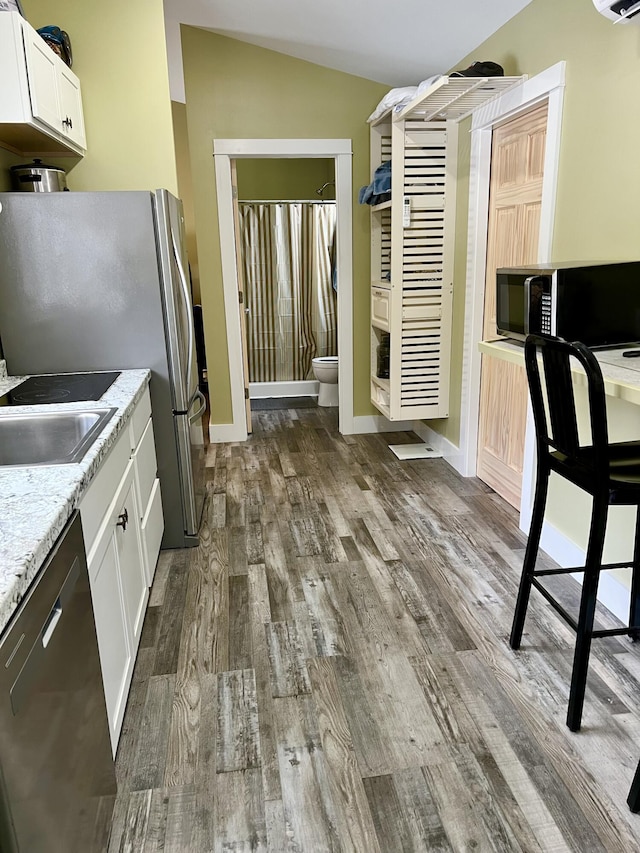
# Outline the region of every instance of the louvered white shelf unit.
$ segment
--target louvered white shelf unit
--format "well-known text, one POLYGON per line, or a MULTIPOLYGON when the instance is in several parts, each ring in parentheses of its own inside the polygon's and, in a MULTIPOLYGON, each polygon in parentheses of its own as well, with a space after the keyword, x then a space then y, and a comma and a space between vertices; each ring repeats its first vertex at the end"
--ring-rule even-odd
POLYGON ((392 200, 371 208, 371 401, 390 420, 448 418, 455 228, 458 122, 482 105, 523 81, 525 77, 481 78, 442 78, 398 113, 388 112, 371 125, 371 176, 383 161, 391 160, 392 200), (390 334, 390 363, 388 380, 377 377, 377 349, 383 333, 390 334))

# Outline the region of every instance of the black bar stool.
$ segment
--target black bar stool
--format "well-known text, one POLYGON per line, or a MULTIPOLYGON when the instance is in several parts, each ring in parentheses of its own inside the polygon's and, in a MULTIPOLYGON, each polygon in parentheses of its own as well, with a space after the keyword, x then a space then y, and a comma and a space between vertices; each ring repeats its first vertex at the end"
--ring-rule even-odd
POLYGON ((580 729, 591 643, 591 638, 627 634, 637 640, 640 635, 640 511, 637 516, 633 559, 627 563, 601 564, 609 505, 633 505, 640 508, 640 441, 609 444, 604 386, 601 369, 593 353, 580 342, 570 343, 558 338, 530 335, 525 342, 525 359, 536 432, 537 460, 537 478, 532 517, 510 640, 513 650, 520 647, 531 587, 535 586, 576 632, 576 640, 566 725, 574 732, 580 729), (585 567, 535 571, 535 567, 544 517, 549 477, 552 470, 592 495, 593 504, 585 567), (618 629, 593 631, 599 575, 601 571, 632 566, 632 575, 629 626, 618 629), (579 614, 577 622, 539 581, 540 576, 584 572, 579 614), (570 364, 574 357, 586 373, 592 444, 580 446, 570 364), (539 359, 540 354, 548 407, 548 420, 546 414, 539 359))

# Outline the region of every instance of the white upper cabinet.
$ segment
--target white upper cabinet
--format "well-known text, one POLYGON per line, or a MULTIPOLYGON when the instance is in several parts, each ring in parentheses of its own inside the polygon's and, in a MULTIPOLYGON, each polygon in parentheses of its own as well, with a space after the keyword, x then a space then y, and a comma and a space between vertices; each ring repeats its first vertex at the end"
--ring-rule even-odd
POLYGON ((86 144, 80 88, 80 83, 77 77, 19 13, 2 12, 0 16, 0 145, 22 153, 86 153, 86 144))

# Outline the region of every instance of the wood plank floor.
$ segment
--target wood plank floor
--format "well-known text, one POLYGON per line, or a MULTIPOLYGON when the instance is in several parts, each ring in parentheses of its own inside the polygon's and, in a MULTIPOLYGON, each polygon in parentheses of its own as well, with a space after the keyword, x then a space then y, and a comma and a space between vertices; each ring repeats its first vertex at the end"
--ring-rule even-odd
MULTIPOLYGON (((442 460, 399 461, 386 447, 412 438, 406 434, 342 436, 337 432, 337 409, 303 408, 255 412, 253 435, 247 443, 210 446, 208 492, 200 548, 162 553, 153 587, 117 757, 119 788, 109 851, 127 853, 237 851, 394 853, 398 851, 640 851, 640 817, 630 814, 625 800, 640 753, 640 649, 625 638, 594 641, 582 731, 574 735, 564 726, 574 636, 534 590, 521 651, 513 653, 507 643, 525 542, 512 509, 478 480, 461 478, 442 460)), ((574 582, 564 580, 564 593, 575 602, 574 582)))

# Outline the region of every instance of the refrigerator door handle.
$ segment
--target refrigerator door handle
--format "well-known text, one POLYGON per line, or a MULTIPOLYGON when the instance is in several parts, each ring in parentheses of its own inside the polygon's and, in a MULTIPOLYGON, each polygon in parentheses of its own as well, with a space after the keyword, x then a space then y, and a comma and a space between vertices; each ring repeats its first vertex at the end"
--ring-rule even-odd
POLYGON ((201 406, 199 410, 194 414, 189 417, 189 422, 193 423, 198 420, 205 411, 206 410, 207 402, 205 397, 203 393, 198 389, 195 394, 195 398, 198 398, 201 402, 201 406))
POLYGON ((186 316, 188 328, 188 351, 186 372, 187 388, 187 392, 190 393, 192 386, 192 379, 191 372, 194 353, 194 321, 190 307, 191 303, 186 275, 182 263, 179 251, 177 246, 175 234, 172 227, 170 226, 171 234, 172 248, 178 271, 184 303, 184 308, 186 316))

